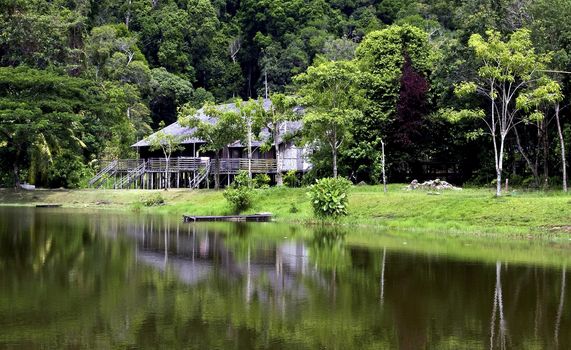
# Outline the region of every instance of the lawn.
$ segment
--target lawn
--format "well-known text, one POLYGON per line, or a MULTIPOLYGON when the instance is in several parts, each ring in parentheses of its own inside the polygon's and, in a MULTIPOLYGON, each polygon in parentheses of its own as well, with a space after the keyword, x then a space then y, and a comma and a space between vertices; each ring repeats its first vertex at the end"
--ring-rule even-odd
MULTIPOLYGON (((571 233, 571 195, 558 192, 512 192, 500 198, 494 197, 492 189, 466 189, 459 191, 442 191, 437 196, 423 191, 404 191, 404 185, 397 184, 389 186, 389 193, 383 193, 381 186, 356 186, 351 189, 349 200, 349 215, 336 223, 343 225, 357 226, 363 225, 411 231, 450 232, 468 232, 473 234, 532 235, 540 234, 547 235, 571 233)), ((168 191, 131 190, 38 190, 31 192, 16 192, 6 189, 0 191, 0 203, 7 205, 34 205, 40 203, 60 203, 68 207, 82 207, 149 211, 175 215, 187 214, 200 215, 218 215, 231 213, 221 191, 173 189, 168 191), (164 206, 148 208, 143 206, 141 201, 155 193, 160 193, 166 201, 164 206)), ((305 188, 285 188, 256 189, 252 208, 246 213, 272 212, 278 221, 310 223, 315 222, 305 188)))

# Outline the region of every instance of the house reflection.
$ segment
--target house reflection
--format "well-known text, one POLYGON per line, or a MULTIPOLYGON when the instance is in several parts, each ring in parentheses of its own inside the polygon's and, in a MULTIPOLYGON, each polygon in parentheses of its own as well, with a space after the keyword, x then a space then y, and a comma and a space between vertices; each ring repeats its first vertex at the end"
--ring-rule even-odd
POLYGON ((310 264, 308 249, 304 243, 299 241, 284 241, 269 245, 261 245, 247 240, 247 234, 234 233, 230 235, 221 228, 206 225, 165 222, 160 220, 150 220, 131 225, 126 228, 128 235, 136 240, 136 254, 138 262, 164 272, 172 273, 182 282, 192 287, 211 277, 227 279, 237 285, 244 284, 246 302, 255 299, 267 302, 278 296, 286 296, 290 299, 305 299, 307 294, 301 279, 310 277, 324 287, 328 287, 315 265, 310 264))

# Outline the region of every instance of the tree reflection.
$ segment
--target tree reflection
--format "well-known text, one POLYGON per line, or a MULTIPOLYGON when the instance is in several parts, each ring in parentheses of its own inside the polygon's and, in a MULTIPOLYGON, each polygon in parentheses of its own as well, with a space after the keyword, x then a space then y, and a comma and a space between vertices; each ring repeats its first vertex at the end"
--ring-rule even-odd
POLYGON ((564 265, 562 269, 561 276, 561 289, 558 308, 557 313, 555 325, 555 347, 559 349, 559 336, 561 320, 563 312, 564 299, 566 287, 566 266, 564 265))
POLYGON ((566 270, 555 272, 545 268, 509 265, 499 261, 492 267, 476 261, 464 261, 423 253, 413 253, 388 247, 376 249, 352 245, 345 229, 329 227, 290 227, 280 225, 186 224, 168 218, 144 216, 38 214, 26 216, 27 220, 0 213, 0 256, 0 348, 15 344, 22 348, 63 347, 67 344, 90 348, 159 348, 310 349, 321 348, 354 349, 489 348, 513 348, 570 348, 568 306, 565 302, 566 270), (490 284, 494 283, 494 293, 481 287, 490 284), (24 320, 25 326, 11 320, 24 320))
POLYGON ((496 281, 494 293, 494 297, 491 324, 490 349, 499 349, 503 350, 507 348, 507 340, 508 336, 507 331, 507 324, 504 315, 504 304, 501 277, 501 270, 502 264, 498 261, 496 264, 496 281), (496 329, 498 333, 496 338, 496 329))
POLYGON ((313 233, 313 237, 310 241, 309 246, 309 252, 311 260, 319 270, 337 272, 346 270, 351 267, 351 258, 345 245, 345 238, 346 232, 336 227, 331 227, 319 226, 313 233))

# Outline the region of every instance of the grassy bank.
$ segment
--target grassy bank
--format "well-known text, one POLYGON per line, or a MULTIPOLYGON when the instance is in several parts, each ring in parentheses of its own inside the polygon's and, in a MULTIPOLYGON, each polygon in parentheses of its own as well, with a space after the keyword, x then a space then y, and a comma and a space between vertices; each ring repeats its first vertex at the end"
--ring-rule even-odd
MULTIPOLYGON (((550 234, 571 233, 571 196, 556 192, 513 193, 500 198, 493 197, 493 191, 486 189, 466 189, 462 191, 446 191, 438 195, 430 195, 425 192, 403 191, 401 185, 394 185, 389 188, 389 193, 385 194, 379 186, 354 187, 350 194, 350 214, 338 223, 349 225, 368 225, 403 230, 441 232, 469 232, 475 234, 550 234)), ((229 214, 230 210, 220 191, 206 190, 192 191, 181 189, 165 191, 130 190, 38 190, 31 192, 16 192, 6 189, 0 191, 0 203, 7 205, 33 205, 41 203, 59 203, 67 207, 107 208, 149 211, 177 215, 185 213, 196 215, 216 215, 229 214), (149 208, 142 206, 141 201, 155 193, 160 193, 167 203, 163 206, 149 208)), ((310 222, 314 221, 306 193, 307 189, 273 188, 266 190, 256 190, 254 205, 247 213, 272 212, 278 221, 291 222, 310 222)))

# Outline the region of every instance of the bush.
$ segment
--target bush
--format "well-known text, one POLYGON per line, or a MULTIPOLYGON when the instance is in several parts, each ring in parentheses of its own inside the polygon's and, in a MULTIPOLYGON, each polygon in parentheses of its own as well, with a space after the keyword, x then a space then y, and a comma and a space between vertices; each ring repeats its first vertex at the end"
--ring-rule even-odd
POLYGON ((142 200, 142 204, 147 207, 158 206, 162 205, 166 202, 160 193, 156 193, 151 195, 150 195, 145 198, 142 200))
POLYGON ((222 194, 232 207, 235 212, 239 213, 244 210, 248 209, 251 205, 252 199, 252 191, 251 187, 252 181, 249 177, 248 172, 240 172, 235 178, 233 182, 222 194))
POLYGON ((295 170, 290 170, 283 176, 283 180, 284 184, 288 187, 297 187, 301 184, 298 178, 297 173, 295 170))
POLYGON ((296 203, 291 203, 291 205, 289 209, 289 212, 292 213, 297 213, 299 212, 299 208, 297 207, 296 203))
POLYGON ((271 181, 271 178, 266 174, 258 174, 254 177, 253 181, 254 187, 257 188, 261 188, 265 189, 269 188, 269 185, 271 181))
POLYGON ((249 178, 249 175, 247 171, 243 170, 242 170, 237 173, 237 174, 234 178, 234 179, 230 187, 235 188, 243 187, 247 187, 251 188, 252 186, 252 179, 249 178))
POLYGON ((342 216, 347 215, 347 207, 348 197, 347 192, 352 183, 345 178, 325 178, 316 181, 314 185, 310 186, 310 190, 308 194, 310 198, 314 213, 317 217, 322 218, 330 217, 335 218, 342 216))
POLYGON ((85 165, 82 157, 72 153, 70 151, 66 151, 60 154, 59 154, 53 158, 53 163, 48 166, 47 181, 48 179, 47 186, 54 188, 58 187, 73 188, 87 187, 87 182, 93 174, 87 166, 85 165))

